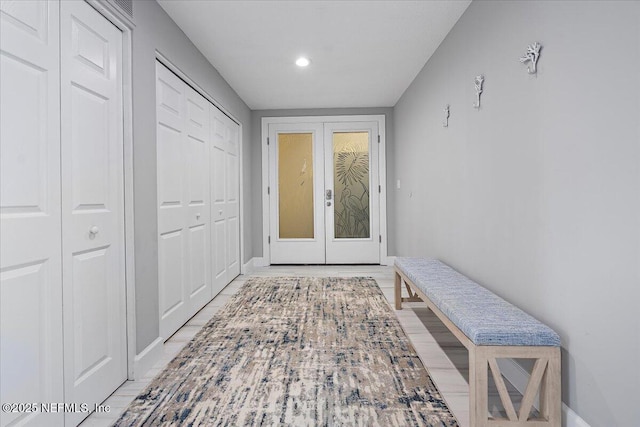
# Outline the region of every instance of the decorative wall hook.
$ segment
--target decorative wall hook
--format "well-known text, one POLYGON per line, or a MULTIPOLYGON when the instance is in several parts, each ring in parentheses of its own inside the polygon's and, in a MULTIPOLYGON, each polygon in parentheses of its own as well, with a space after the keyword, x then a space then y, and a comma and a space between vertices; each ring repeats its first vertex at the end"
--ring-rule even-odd
POLYGON ((450 105, 448 104, 444 107, 445 119, 442 124, 444 128, 445 127, 448 127, 448 120, 450 116, 450 105))
POLYGON ((475 85, 476 97, 476 103, 473 104, 474 108, 479 109, 480 107, 480 97, 483 91, 483 87, 484 77, 483 75, 479 75, 475 77, 475 82, 474 80, 475 85))
POLYGON ((535 42, 527 47, 527 53, 519 59, 521 63, 531 62, 531 66, 527 68, 529 74, 537 74, 537 64, 542 46, 537 42, 535 42))

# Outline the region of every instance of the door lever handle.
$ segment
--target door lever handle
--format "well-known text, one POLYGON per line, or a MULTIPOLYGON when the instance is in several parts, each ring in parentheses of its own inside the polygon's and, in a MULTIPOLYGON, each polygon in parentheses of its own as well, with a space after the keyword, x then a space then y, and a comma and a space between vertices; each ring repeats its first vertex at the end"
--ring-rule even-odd
POLYGON ((326 200, 331 200, 332 198, 332 191, 331 189, 327 189, 326 192, 326 200))

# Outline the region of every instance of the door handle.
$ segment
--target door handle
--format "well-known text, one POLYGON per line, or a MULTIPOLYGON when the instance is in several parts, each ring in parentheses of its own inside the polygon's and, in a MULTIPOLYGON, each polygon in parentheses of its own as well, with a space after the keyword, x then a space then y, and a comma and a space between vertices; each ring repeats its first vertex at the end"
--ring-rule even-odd
POLYGON ((99 230, 98 226, 94 225, 95 226, 90 227, 89 231, 90 235, 95 236, 97 233, 98 235, 99 230))
POLYGON ((332 200, 332 191, 331 189, 327 189, 326 192, 326 200, 332 200))

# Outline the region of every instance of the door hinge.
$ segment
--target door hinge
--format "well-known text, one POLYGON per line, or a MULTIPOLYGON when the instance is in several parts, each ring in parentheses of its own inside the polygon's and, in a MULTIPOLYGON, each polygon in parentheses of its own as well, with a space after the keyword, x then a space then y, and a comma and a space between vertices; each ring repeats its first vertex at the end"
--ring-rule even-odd
POLYGON ((377 186, 379 187, 379 193, 381 193, 381 185, 377 186))
POLYGON ((268 244, 272 243, 271 242, 271 237, 269 234, 268 239, 268 244))
POLYGON ((382 237, 383 236, 379 235, 379 243, 383 242, 382 241, 382 237))
POLYGON ((380 143, 381 139, 379 134, 378 137, 378 143, 380 143))
POLYGON ((270 185, 269 187, 268 185, 267 190, 268 195, 270 195, 270 185))
POLYGON ((271 144, 270 143, 270 139, 271 138, 267 137, 267 145, 271 144))

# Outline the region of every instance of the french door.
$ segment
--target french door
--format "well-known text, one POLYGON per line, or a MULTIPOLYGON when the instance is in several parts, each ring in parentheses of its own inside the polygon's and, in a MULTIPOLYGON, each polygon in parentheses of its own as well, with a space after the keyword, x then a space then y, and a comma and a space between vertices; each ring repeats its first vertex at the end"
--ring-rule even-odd
POLYGON ((269 235, 270 263, 275 264, 333 264, 380 263, 380 192, 379 169, 379 121, 336 122, 272 123, 268 125, 269 187, 269 235))

